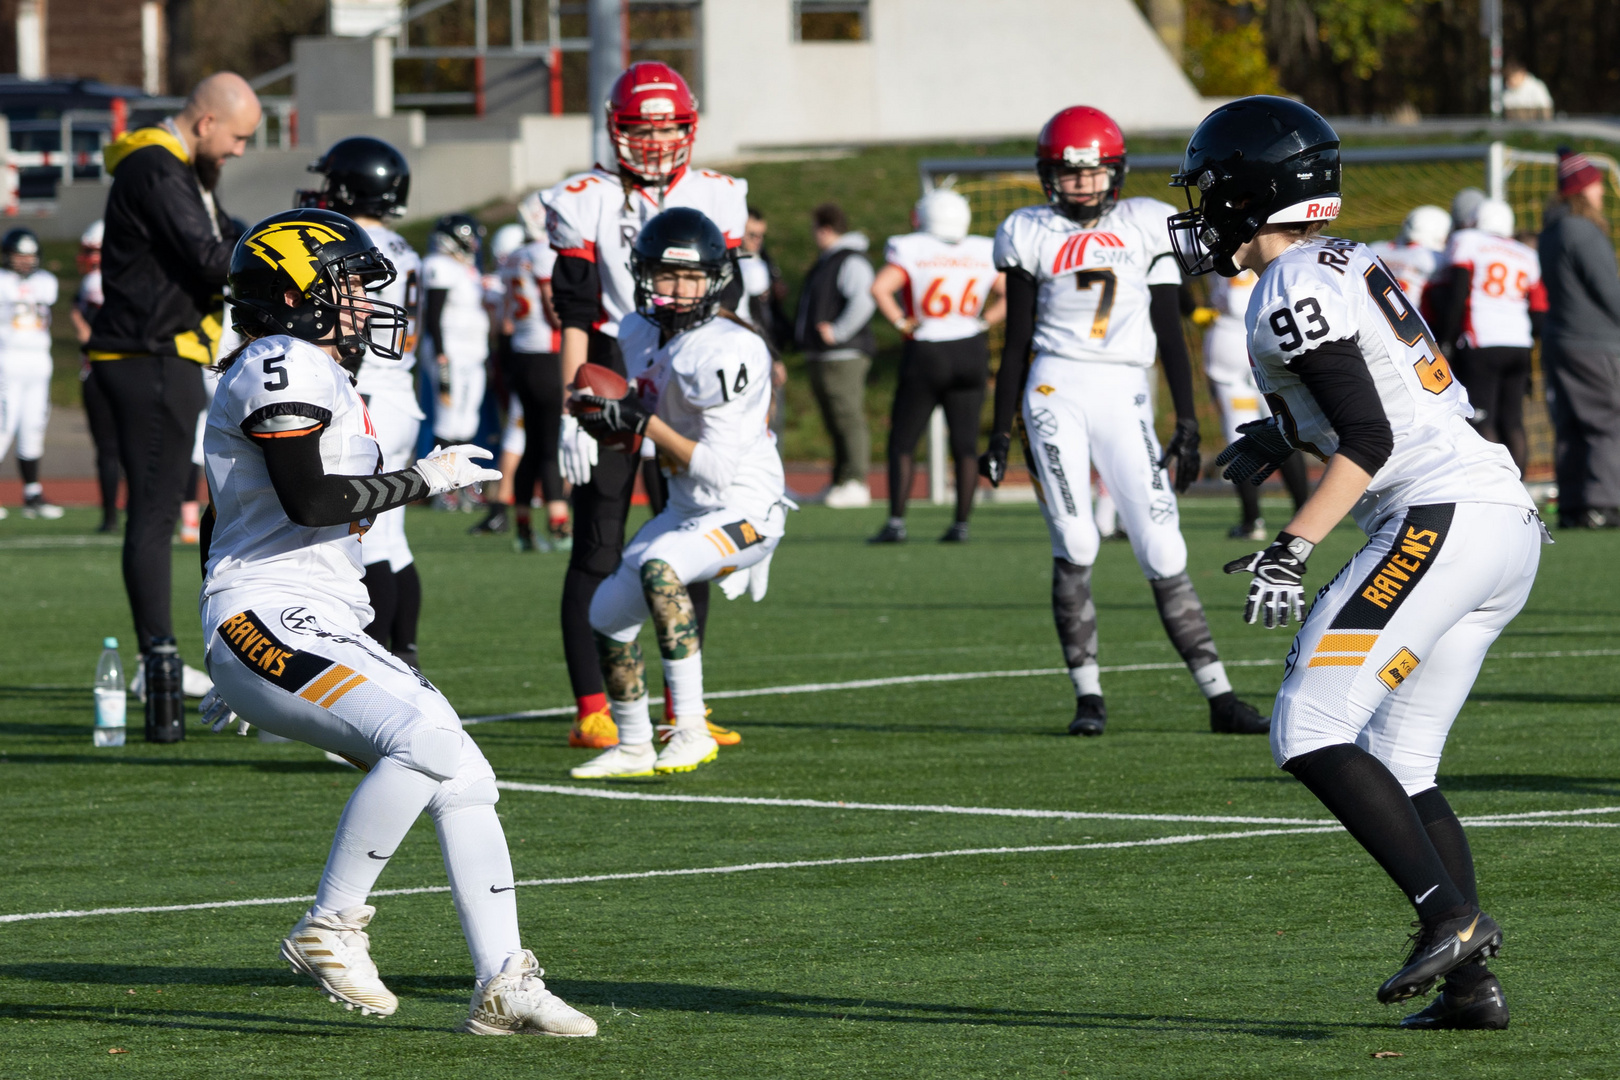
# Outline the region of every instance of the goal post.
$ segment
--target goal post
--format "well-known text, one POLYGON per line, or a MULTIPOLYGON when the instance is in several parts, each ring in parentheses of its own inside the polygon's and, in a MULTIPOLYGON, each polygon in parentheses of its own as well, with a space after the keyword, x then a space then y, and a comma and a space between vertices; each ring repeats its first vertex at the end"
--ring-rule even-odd
MULTIPOLYGON (((1475 187, 1504 200, 1513 208, 1520 237, 1540 231, 1547 203, 1558 187, 1556 154, 1520 149, 1497 142, 1437 145, 1346 148, 1342 151, 1344 210, 1332 227, 1333 234, 1365 242, 1394 238, 1410 209, 1426 203, 1449 209, 1452 198, 1462 188, 1475 187)), ((1045 201, 1031 157, 930 158, 919 162, 919 184, 924 193, 947 185, 967 198, 972 210, 971 232, 990 236, 1012 210, 1045 201)), ((1155 197, 1180 208, 1186 200, 1180 191, 1169 186, 1170 176, 1181 167, 1181 155, 1160 153, 1131 155, 1122 195, 1155 197)), ((1526 479, 1548 480, 1552 477, 1553 433, 1547 411, 1538 348, 1533 370, 1531 395, 1538 405, 1524 410, 1530 456, 1526 479)), ((1587 152, 1591 163, 1604 171, 1612 193, 1605 205, 1613 236, 1620 237, 1620 165, 1612 155, 1587 152)), ((937 501, 945 496, 946 457, 943 444, 943 419, 937 415, 930 427, 930 491, 937 501)), ((1220 430, 1204 380, 1195 380, 1200 414, 1208 431, 1220 430)), ((1197 369, 1202 367, 1202 334, 1189 328, 1188 341, 1197 369)), ((999 355, 999 334, 993 336, 993 356, 999 355)))

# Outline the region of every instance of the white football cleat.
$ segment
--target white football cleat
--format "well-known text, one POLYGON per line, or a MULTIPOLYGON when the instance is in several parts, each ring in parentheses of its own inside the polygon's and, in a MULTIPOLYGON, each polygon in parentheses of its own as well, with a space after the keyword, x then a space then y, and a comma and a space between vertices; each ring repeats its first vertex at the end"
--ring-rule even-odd
POLYGON ((508 957, 502 971, 473 992, 469 1017, 459 1027, 460 1032, 487 1035, 523 1034, 562 1037, 591 1037, 598 1033, 594 1019, 570 1006, 548 990, 540 977, 544 974, 532 952, 525 949, 508 957))
POLYGON ((357 1008, 365 1015, 389 1016, 395 1012, 398 1004, 396 996, 383 984, 369 955, 369 939, 365 929, 375 912, 375 907, 361 904, 348 907, 334 916, 318 917, 308 913, 298 922, 281 945, 281 953, 294 972, 309 975, 332 1002, 343 1002, 351 1011, 357 1008))
POLYGON ((849 480, 829 488, 822 501, 824 506, 837 509, 856 508, 865 508, 871 505, 871 496, 869 486, 858 480, 849 480))
POLYGON ((689 729, 678 727, 657 756, 655 770, 661 774, 694 771, 698 766, 716 760, 720 744, 705 728, 689 729))
POLYGON ((655 765, 662 757, 654 751, 651 743, 629 746, 622 743, 609 749, 582 765, 571 769, 570 776, 577 779, 601 779, 649 776, 654 775, 655 765))

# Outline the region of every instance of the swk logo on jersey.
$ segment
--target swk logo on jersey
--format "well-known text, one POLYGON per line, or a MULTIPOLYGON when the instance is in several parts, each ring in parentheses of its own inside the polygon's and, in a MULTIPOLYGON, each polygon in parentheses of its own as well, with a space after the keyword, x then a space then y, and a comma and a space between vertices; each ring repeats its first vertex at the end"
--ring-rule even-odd
POLYGON ((1053 261, 1051 273, 1055 276, 1084 265, 1088 248, 1094 244, 1099 248, 1125 249, 1126 245, 1120 237, 1112 233, 1087 231, 1069 237, 1059 249, 1053 261))

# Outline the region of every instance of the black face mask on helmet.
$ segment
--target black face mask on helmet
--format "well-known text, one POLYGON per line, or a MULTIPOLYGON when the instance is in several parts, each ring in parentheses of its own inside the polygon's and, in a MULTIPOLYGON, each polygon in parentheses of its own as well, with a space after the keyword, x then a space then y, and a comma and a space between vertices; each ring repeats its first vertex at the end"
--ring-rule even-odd
POLYGON ((721 294, 732 280, 734 260, 718 227, 698 210, 677 207, 657 215, 644 226, 633 247, 630 262, 637 310, 657 323, 669 336, 708 322, 717 311, 721 294), (705 274, 706 286, 701 295, 692 298, 663 295, 656 291, 655 280, 660 274, 697 270, 705 274))
POLYGON ((1230 278, 1239 272, 1232 257, 1267 224, 1327 222, 1339 215, 1341 171, 1338 136, 1324 118, 1298 102, 1279 97, 1255 96, 1236 100, 1214 111, 1199 125, 1188 144, 1181 169, 1170 182, 1186 190, 1190 210, 1170 217, 1168 225, 1175 256, 1185 274, 1197 276, 1215 271, 1230 278))
POLYGON ((405 308, 375 299, 364 290, 382 290, 395 279, 395 269, 354 221, 330 211, 303 209, 274 214, 243 234, 233 254, 229 283, 234 327, 247 336, 288 335, 314 344, 334 346, 344 367, 355 374, 368 351, 392 361, 401 358, 409 317, 405 308))

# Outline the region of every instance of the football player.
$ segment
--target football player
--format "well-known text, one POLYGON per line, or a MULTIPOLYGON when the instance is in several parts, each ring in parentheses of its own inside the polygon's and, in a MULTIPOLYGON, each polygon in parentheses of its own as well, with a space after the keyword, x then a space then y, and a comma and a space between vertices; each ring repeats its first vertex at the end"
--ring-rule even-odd
POLYGON ((425 678, 362 631, 373 618, 362 581, 361 538, 372 516, 446 490, 499 477, 478 463, 489 451, 469 446, 444 447, 406 469, 384 471, 382 447, 353 378, 367 352, 398 363, 409 322, 407 310, 369 295, 386 289, 396 271, 358 224, 331 211, 305 208, 276 214, 246 232, 233 253, 230 272, 233 322, 247 343, 220 359, 221 380, 206 423, 206 469, 213 502, 206 522, 201 617, 215 689, 203 703, 203 716, 223 727, 235 715, 266 730, 342 756, 366 772, 342 813, 313 904, 280 944, 282 957, 332 999, 363 1012, 390 1016, 399 1004, 370 959, 367 926, 376 910, 365 901, 382 869, 424 809, 434 820, 456 909, 472 956, 476 982, 463 1032, 594 1036, 596 1023, 549 992, 519 934, 512 865, 498 815, 494 772, 448 702, 425 678))
POLYGON ((906 338, 891 418, 888 457, 890 518, 873 543, 903 542, 906 538, 904 517, 912 482, 915 448, 936 406, 944 407, 950 434, 957 492, 955 520, 941 541, 965 543, 977 481, 977 436, 989 369, 989 328, 1005 316, 1004 276, 995 269, 992 239, 968 235, 972 209, 964 196, 950 189, 937 189, 916 202, 913 217, 917 232, 891 238, 871 291, 880 311, 906 338))
MULTIPOLYGON (((1259 393, 1250 367, 1244 317, 1257 277, 1245 271, 1232 279, 1216 276, 1209 284, 1209 306, 1194 312, 1194 321, 1208 325, 1204 343, 1205 370, 1222 419, 1227 446, 1239 439, 1244 426, 1271 415, 1259 393)), ((1227 533, 1233 539, 1262 540, 1267 536, 1260 510, 1259 488, 1251 484, 1235 484, 1243 519, 1227 533)), ((1287 460, 1280 471, 1297 510, 1308 496, 1308 480, 1304 460, 1297 455, 1287 460)))
POLYGON ((1005 474, 1015 413, 1021 415, 1027 460, 1038 482, 1053 555, 1052 602, 1058 635, 1077 698, 1070 734, 1094 736, 1103 732, 1107 716, 1099 678, 1096 612, 1091 593, 1091 570, 1100 545, 1087 487, 1094 466, 1113 499, 1139 564, 1149 580, 1164 628, 1208 701, 1212 731, 1264 734, 1267 721, 1233 694, 1186 566, 1187 548, 1180 531, 1176 491, 1188 488, 1200 471, 1198 423, 1194 414, 1191 367, 1181 325, 1179 278, 1165 223, 1174 208, 1149 198, 1121 199, 1127 148, 1118 126, 1100 110, 1078 105, 1055 114, 1040 133, 1035 163, 1048 203, 1017 210, 1000 225, 995 242, 995 265, 1006 274, 1007 339, 996 381, 994 429, 980 468, 995 486, 1005 474), (1178 416, 1174 435, 1162 454, 1156 434, 1148 379, 1157 346, 1178 416), (1174 489, 1166 465, 1175 464, 1174 489))
POLYGON ((722 231, 699 210, 683 206, 660 213, 641 229, 631 254, 636 310, 621 320, 618 337, 631 382, 625 397, 610 399, 576 389, 574 399, 582 427, 600 441, 629 439, 654 445, 668 488, 667 504, 631 539, 615 572, 595 590, 589 617, 619 741, 570 775, 583 779, 618 778, 690 771, 716 758, 719 744, 707 728, 700 637, 690 585, 720 579, 733 599, 746 587, 756 602, 765 596, 770 559, 785 530, 786 501, 782 463, 769 427, 772 356, 762 337, 744 321, 719 309, 720 296, 732 277, 735 262, 722 231), (655 751, 639 632, 651 616, 674 711, 673 730, 661 750, 655 751))
POLYGON ((100 264, 105 223, 98 219, 89 226, 81 236, 77 265, 81 277, 71 316, 81 352, 80 382, 83 402, 96 456, 96 464, 103 519, 97 532, 110 533, 117 531, 117 498, 121 471, 116 438, 116 427, 111 408, 98 384, 90 378, 91 366, 85 347, 91 334, 91 323, 104 301, 100 264))
POLYGON ((508 361, 508 382, 522 403, 524 417, 532 417, 534 440, 526 440, 523 456, 515 473, 518 496, 515 506, 517 525, 513 543, 518 549, 569 550, 573 544, 566 495, 560 470, 559 451, 563 426, 573 423, 572 418, 564 419, 561 370, 561 329, 552 301, 552 276, 557 254, 546 240, 544 208, 537 195, 532 195, 518 206, 527 239, 508 261, 503 272, 505 287, 504 319, 511 323, 511 350, 508 361), (530 520, 530 504, 536 480, 540 486, 546 510, 546 535, 536 542, 530 520))
POLYGON ((1479 908, 1473 864, 1464 830, 1435 783, 1444 741, 1489 648, 1530 594, 1546 532, 1506 450, 1483 439, 1468 422, 1469 403, 1423 319, 1385 266, 1362 244, 1320 235, 1341 206, 1339 139, 1325 119, 1297 101, 1251 96, 1216 109, 1195 130, 1173 184, 1186 188, 1191 209, 1170 221, 1178 259, 1188 274, 1252 272, 1260 276, 1246 318, 1257 381, 1276 414, 1263 428, 1252 429, 1217 459, 1234 482, 1257 482, 1299 449, 1326 460, 1326 472, 1312 496, 1265 550, 1227 564, 1225 572, 1253 574, 1245 616, 1271 628, 1302 617, 1307 558, 1347 513, 1370 540, 1321 590, 1293 642, 1272 714, 1272 749, 1276 762, 1306 785, 1389 874, 1418 913, 1419 929, 1406 961, 1377 991, 1385 1004, 1425 993, 1442 977, 1446 987, 1434 1004, 1402 1021, 1408 1027, 1502 1028, 1509 1020, 1500 985, 1484 965, 1503 940, 1498 924, 1479 908))
MULTIPOLYGON (((698 121, 697 104, 684 79, 666 64, 644 60, 631 65, 614 83, 606 106, 608 129, 616 161, 567 178, 543 194, 549 243, 558 252, 552 279, 553 304, 562 327, 562 382, 568 388, 586 360, 625 372, 618 340, 620 321, 635 308, 635 285, 630 268, 631 248, 645 223, 667 208, 688 207, 701 211, 720 229, 729 250, 740 245, 747 220, 746 183, 721 173, 689 166, 698 121)), ((573 485, 574 539, 560 609, 565 655, 578 713, 568 738, 573 747, 606 748, 618 741, 598 668, 589 615, 594 591, 618 567, 638 460, 615 450, 597 447, 575 427, 564 429, 561 459, 573 485)), ((706 580, 689 588, 701 632, 709 606, 706 580)), ((662 504, 662 480, 649 468, 646 486, 656 509, 662 504)), ((715 726, 710 732, 727 744, 738 741, 737 734, 715 726)), ((737 284, 721 304, 734 310, 742 292, 737 284)))
MULTIPOLYGON (((469 442, 477 435, 486 385, 491 326, 480 262, 486 229, 480 221, 464 213, 441 216, 430 235, 428 256, 422 262, 424 296, 422 320, 437 363, 438 395, 433 425, 434 439, 441 444, 469 442)), ((448 494, 438 502, 441 508, 454 509, 462 501, 470 511, 479 500, 475 491, 448 494)))
MULTIPOLYGON (((421 258, 388 223, 407 212, 411 173, 405 157, 388 142, 364 136, 337 141, 309 170, 323 177, 319 190, 298 192, 298 206, 332 210, 353 219, 394 267, 395 276, 369 293, 376 299, 406 310, 407 325, 396 358, 370 350, 361 361, 356 387, 365 402, 383 452, 383 468, 394 472, 413 462, 423 414, 417 402, 413 372, 416 363, 417 321, 421 298, 421 258)), ((422 600, 421 582, 406 533, 406 510, 403 506, 375 515, 362 547, 365 583, 374 617, 366 632, 414 667, 420 666, 416 638, 422 600)))
POLYGON ((1499 199, 1486 199, 1476 211, 1476 225, 1452 233, 1443 258, 1448 270, 1447 309, 1438 315, 1437 339, 1454 357, 1457 376, 1465 388, 1474 411, 1472 422, 1487 440, 1505 444, 1522 474, 1527 462, 1527 439, 1523 424, 1523 402, 1530 386, 1532 341, 1548 305, 1537 252, 1513 238, 1515 219, 1511 206, 1499 199))
POLYGON ((1383 262, 1412 304, 1422 306, 1425 290, 1440 263, 1440 255, 1445 249, 1451 229, 1450 215, 1443 208, 1433 205, 1420 205, 1408 213, 1394 241, 1378 241, 1368 245, 1370 251, 1383 262))
POLYGON ((16 227, 0 236, 0 395, 0 461, 14 444, 24 497, 22 512, 26 518, 58 519, 64 510, 46 500, 38 475, 50 410, 49 385, 52 371, 51 344, 51 309, 58 297, 58 278, 40 265, 38 237, 28 228, 16 227))

